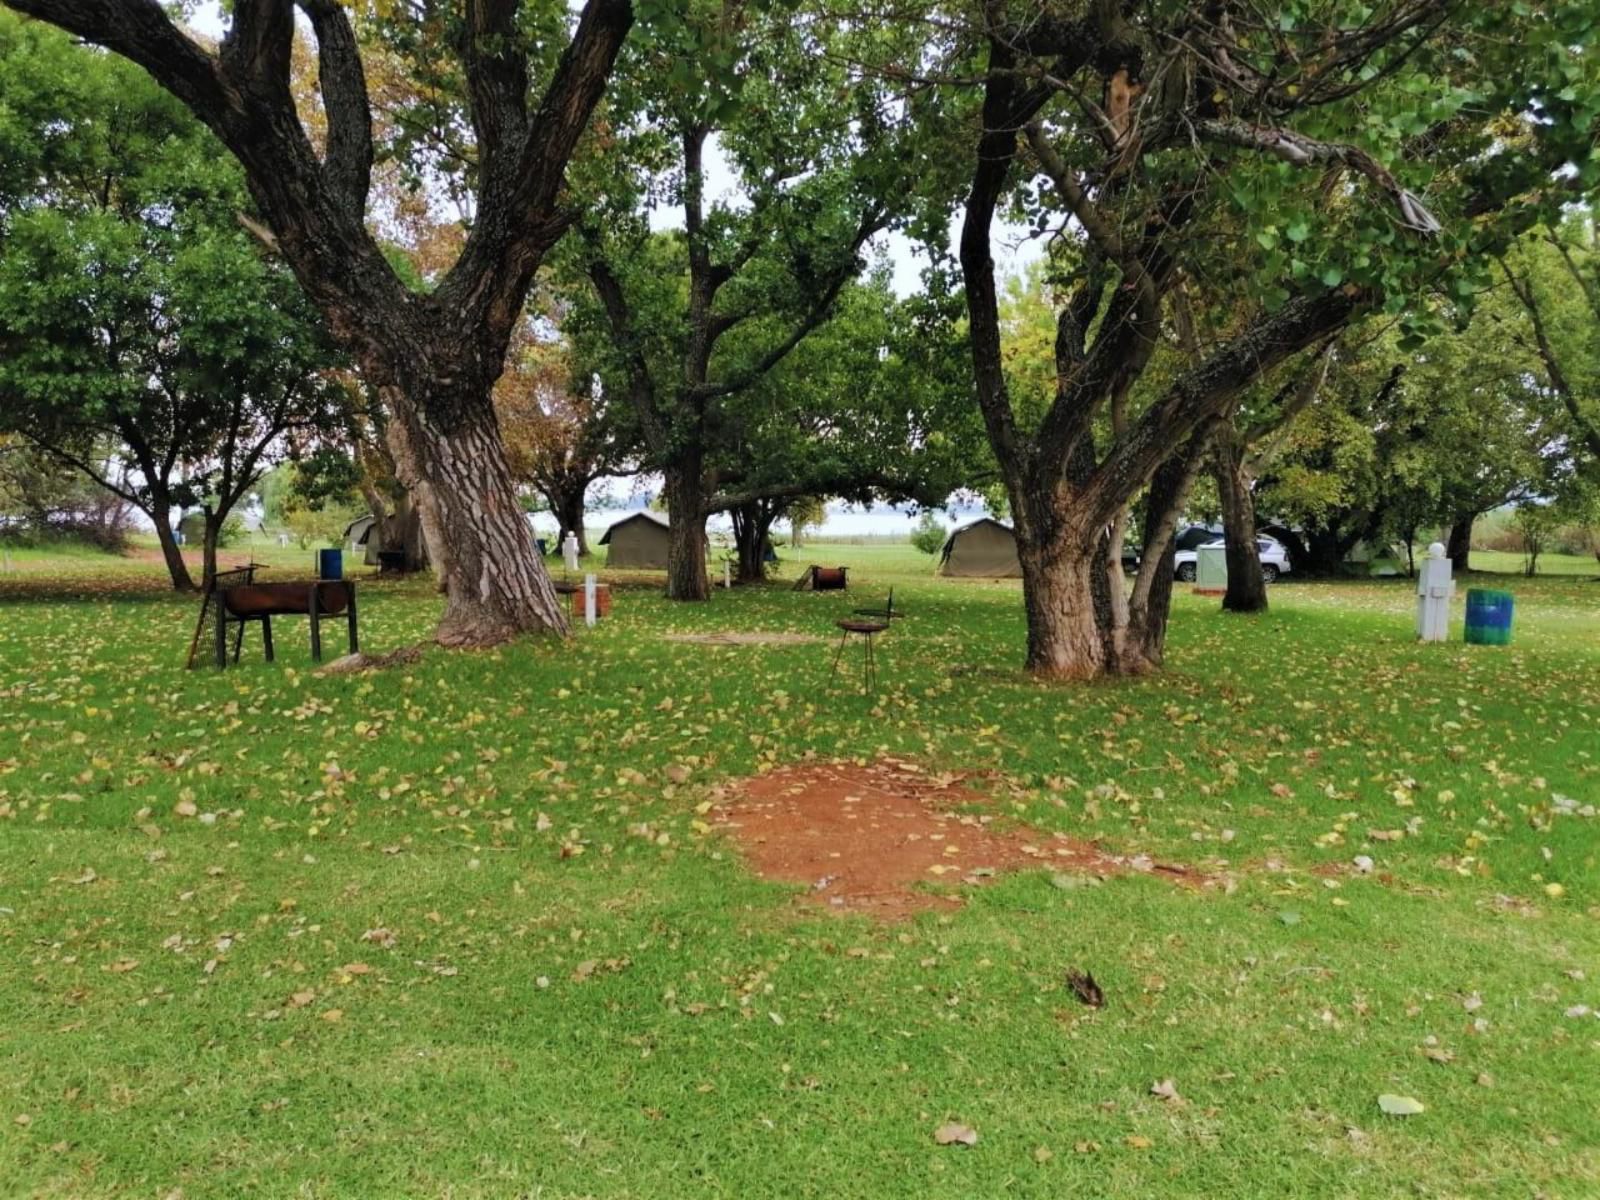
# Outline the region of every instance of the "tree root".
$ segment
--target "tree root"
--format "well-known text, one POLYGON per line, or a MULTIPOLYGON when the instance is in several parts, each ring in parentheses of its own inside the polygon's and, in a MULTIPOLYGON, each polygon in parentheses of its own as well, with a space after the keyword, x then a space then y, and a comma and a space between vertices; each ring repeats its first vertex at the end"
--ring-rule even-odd
POLYGON ((314 674, 319 677, 348 674, 414 664, 422 659, 425 643, 417 643, 378 655, 360 653, 345 655, 316 670, 314 674))

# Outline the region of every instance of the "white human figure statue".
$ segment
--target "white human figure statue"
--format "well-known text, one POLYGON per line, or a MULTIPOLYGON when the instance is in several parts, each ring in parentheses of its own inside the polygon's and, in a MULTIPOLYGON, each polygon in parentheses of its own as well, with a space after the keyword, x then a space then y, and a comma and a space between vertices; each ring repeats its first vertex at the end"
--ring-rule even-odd
POLYGON ((1456 587, 1452 578, 1452 566, 1442 543, 1434 542, 1429 546, 1427 554, 1419 572, 1417 590, 1416 630, 1418 639, 1425 642, 1443 642, 1448 640, 1449 603, 1456 587))
POLYGON ((577 571, 579 564, 579 551, 578 542, 574 532, 569 530, 563 541, 562 552, 566 568, 569 573, 577 571))

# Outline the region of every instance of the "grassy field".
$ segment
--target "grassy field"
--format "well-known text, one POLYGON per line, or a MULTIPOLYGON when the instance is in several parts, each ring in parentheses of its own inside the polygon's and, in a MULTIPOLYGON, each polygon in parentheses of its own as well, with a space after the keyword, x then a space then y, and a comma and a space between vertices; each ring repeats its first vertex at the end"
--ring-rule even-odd
MULTIPOLYGON (((1270 615, 1241 619, 1186 593, 1176 599, 1168 671, 1155 680, 1043 688, 1018 672, 1024 628, 1015 584, 942 584, 910 547, 811 546, 799 561, 853 566, 850 596, 755 587, 676 607, 643 586, 619 591, 614 617, 564 645, 535 640, 366 676, 312 676, 301 624, 280 629, 278 664, 183 673, 195 605, 162 593, 159 561, 17 554, 0 585, 0 1196, 41 1197, 428 1197, 1600 1196, 1600 886, 1600 585, 1581 576, 1486 577, 1518 595, 1513 647, 1415 646, 1407 581, 1277 585, 1270 615), (809 757, 869 759, 887 752, 945 771, 993 771, 1003 818, 1196 867, 1217 883, 1195 891, 1144 874, 1091 882, 1024 871, 976 892, 963 908, 885 925, 795 905, 790 889, 753 879, 701 809, 717 783, 809 757), (879 695, 827 688, 828 646, 697 646, 664 640, 671 631, 830 631, 833 618, 890 587, 910 615, 884 640, 879 695), (1071 967, 1091 969, 1109 998, 1102 1011, 1081 1007, 1063 984, 1071 967), (953 1120, 979 1132, 973 1148, 935 1146, 933 1130, 953 1120), (1425 1112, 1386 1117, 1379 1094, 1416 1098, 1425 1112)), ((380 651, 424 636, 440 602, 422 581, 372 583, 362 592, 363 644, 380 651)), ((282 578, 309 555, 270 550, 282 578)))

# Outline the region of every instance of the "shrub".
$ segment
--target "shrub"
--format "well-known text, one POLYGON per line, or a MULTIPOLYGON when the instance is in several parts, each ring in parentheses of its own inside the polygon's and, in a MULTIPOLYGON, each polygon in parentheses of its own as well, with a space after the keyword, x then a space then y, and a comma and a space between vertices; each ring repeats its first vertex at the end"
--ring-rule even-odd
POLYGON ((910 541, 914 547, 926 554, 935 554, 941 549, 948 536, 946 529, 931 511, 925 510, 911 534, 910 541))
POLYGON ((0 438, 0 535, 14 544, 39 545, 55 542, 78 542, 112 553, 125 549, 133 518, 132 504, 42 452, 10 440, 0 438))
MULTIPOLYGON (((203 513, 196 511, 183 516, 179 523, 179 529, 183 536, 186 545, 197 548, 203 545, 205 521, 203 513)), ((243 540, 247 532, 242 518, 235 514, 230 514, 224 521, 218 532, 218 548, 226 548, 234 545, 243 540)))

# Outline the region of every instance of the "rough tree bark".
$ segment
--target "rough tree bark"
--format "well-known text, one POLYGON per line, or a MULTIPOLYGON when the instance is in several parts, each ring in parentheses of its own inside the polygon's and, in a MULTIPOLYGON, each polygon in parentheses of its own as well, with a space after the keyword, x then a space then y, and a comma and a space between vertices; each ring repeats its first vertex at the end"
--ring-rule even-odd
POLYGON ((380 548, 392 547, 404 555, 404 569, 408 572, 421 571, 428 565, 425 537, 420 509, 407 494, 397 501, 395 513, 385 522, 385 533, 386 543, 381 543, 380 548))
POLYGON ((4 0, 10 5, 138 62, 207 124, 239 161, 262 221, 240 217, 265 244, 282 254, 337 336, 393 406, 391 432, 403 480, 418 498, 429 547, 448 601, 437 635, 447 644, 482 645, 536 628, 566 632, 566 621, 515 501, 489 396, 535 271, 570 219, 560 201, 566 164, 598 101, 633 18, 629 0, 589 0, 540 100, 529 105, 529 60, 518 22, 519 0, 477 0, 466 5, 457 47, 476 142, 478 195, 474 223, 460 257, 429 295, 412 294, 388 263, 365 221, 374 155, 372 116, 363 65, 349 16, 336 0, 243 0, 232 7, 229 31, 215 54, 176 28, 159 0, 4 0), (320 157, 297 114, 289 78, 298 7, 317 44, 319 84, 326 122, 325 150, 320 157))
POLYGON ((710 584, 706 560, 706 492, 703 480, 703 467, 697 455, 690 454, 668 466, 664 473, 669 525, 667 598, 677 600, 703 601, 710 599, 710 584))
POLYGON ((417 500, 428 554, 446 597, 446 606, 435 636, 441 644, 453 646, 493 645, 532 628, 566 628, 552 582, 534 548, 531 532, 512 481, 486 386, 462 396, 449 427, 438 427, 401 392, 386 397, 393 417, 386 431, 400 482, 417 500))
POLYGON ((1057 678, 1090 678, 1114 667, 1109 639, 1109 589, 1097 586, 1097 576, 1103 581, 1104 553, 1084 552, 1078 538, 1064 538, 1054 542, 1018 541, 1018 555, 1022 570, 1028 635, 1027 666, 1036 673, 1057 678))
POLYGON ((217 555, 222 524, 211 506, 205 504, 202 508, 202 573, 201 590, 208 593, 214 589, 217 575, 217 555))

